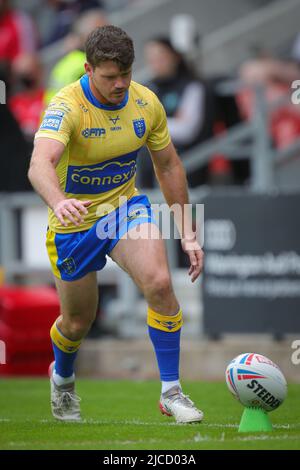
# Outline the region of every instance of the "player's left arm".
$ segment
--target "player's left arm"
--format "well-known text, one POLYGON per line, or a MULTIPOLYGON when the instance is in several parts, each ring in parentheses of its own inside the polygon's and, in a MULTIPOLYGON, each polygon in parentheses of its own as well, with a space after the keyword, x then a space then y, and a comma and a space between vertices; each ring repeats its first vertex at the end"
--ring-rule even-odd
POLYGON ((193 230, 192 226, 192 222, 189 217, 190 212, 184 209, 184 205, 189 204, 188 189, 185 170, 172 142, 170 142, 166 147, 161 150, 150 150, 155 172, 162 191, 167 202, 170 207, 174 204, 180 205, 183 218, 179 217, 180 214, 176 215, 176 211, 174 214, 175 221, 181 237, 182 250, 189 256, 190 264, 189 274, 193 283, 198 278, 203 268, 203 259, 204 255, 202 250, 196 239, 196 234, 193 230))

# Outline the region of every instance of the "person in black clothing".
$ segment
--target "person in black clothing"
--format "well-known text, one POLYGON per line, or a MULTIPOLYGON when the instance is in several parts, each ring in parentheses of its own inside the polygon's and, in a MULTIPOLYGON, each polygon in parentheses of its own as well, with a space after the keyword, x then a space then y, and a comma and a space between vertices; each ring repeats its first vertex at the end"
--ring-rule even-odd
POLYGON ((204 140, 212 135, 211 123, 208 122, 207 115, 209 111, 206 100, 207 94, 206 83, 200 78, 181 53, 177 52, 167 37, 157 37, 147 42, 145 49, 146 60, 153 75, 152 80, 146 85, 156 93, 164 105, 168 119, 168 124, 172 138, 179 151, 184 151, 204 140))
MULTIPOLYGON (((187 62, 183 55, 176 51, 167 37, 155 37, 147 42, 145 48, 145 58, 153 78, 146 85, 159 97, 166 111, 170 133, 177 150, 182 158, 184 158, 184 152, 207 139, 213 135, 213 105, 212 98, 207 85, 195 72, 187 62)), ((200 169, 188 175, 189 186, 197 186, 204 183, 206 170, 200 169)), ((143 158, 143 166, 140 171, 145 176, 141 178, 141 183, 151 187, 152 172, 143 158)))
MULTIPOLYGON (((185 57, 174 48, 170 40, 162 35, 147 41, 145 48, 145 58, 153 78, 146 85, 157 94, 164 106, 168 119, 168 125, 172 139, 180 155, 184 161, 186 151, 219 134, 221 127, 223 132, 242 121, 241 120, 234 95, 223 95, 219 89, 219 84, 230 79, 230 77, 214 76, 204 79, 196 73, 193 66, 188 63, 185 57)), ((223 155, 212 155, 208 164, 201 168, 188 173, 189 187, 195 187, 203 184, 224 185, 239 183, 248 177, 248 163, 244 160, 231 162, 223 155)), ((151 169, 143 159, 143 165, 147 183, 152 176, 151 169)))
MULTIPOLYGON (((27 173, 29 165, 30 155, 30 148, 23 135, 17 122, 6 104, 0 104, 0 122, 1 160, 0 183, 0 192, 4 192, 27 191, 32 189, 27 177, 27 173)), ((7 64, 0 64, 0 80, 5 81, 7 94, 9 94, 10 86, 9 87, 10 82, 7 64)))

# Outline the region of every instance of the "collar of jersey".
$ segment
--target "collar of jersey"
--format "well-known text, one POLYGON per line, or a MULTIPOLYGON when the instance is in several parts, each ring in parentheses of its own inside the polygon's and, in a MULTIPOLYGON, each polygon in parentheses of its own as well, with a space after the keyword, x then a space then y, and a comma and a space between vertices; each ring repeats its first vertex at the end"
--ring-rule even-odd
POLYGON ((106 105, 100 102, 93 94, 90 87, 88 75, 85 74, 80 80, 81 86, 83 90, 85 96, 90 103, 99 108, 106 110, 112 110, 112 111, 121 109, 127 104, 129 95, 128 90, 127 90, 124 98, 122 102, 118 105, 111 105, 113 106, 106 105))

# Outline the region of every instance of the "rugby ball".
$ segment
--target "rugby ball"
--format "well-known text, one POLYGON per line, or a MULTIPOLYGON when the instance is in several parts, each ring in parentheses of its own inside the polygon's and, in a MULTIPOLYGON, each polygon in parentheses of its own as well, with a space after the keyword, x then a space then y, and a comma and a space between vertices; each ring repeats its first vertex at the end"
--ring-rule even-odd
POLYGON ((267 411, 273 411, 281 405, 285 398, 287 393, 287 384, 284 376, 278 366, 265 356, 254 353, 243 353, 232 360, 227 367, 225 375, 228 388, 231 393, 246 407, 259 407, 267 411))

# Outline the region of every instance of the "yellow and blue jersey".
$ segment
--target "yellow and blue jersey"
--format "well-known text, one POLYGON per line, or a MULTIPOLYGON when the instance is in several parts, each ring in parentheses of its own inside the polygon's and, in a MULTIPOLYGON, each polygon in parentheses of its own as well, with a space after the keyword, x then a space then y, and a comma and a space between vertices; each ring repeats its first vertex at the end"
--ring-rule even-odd
POLYGON ((118 105, 110 106, 100 103, 91 92, 88 75, 84 75, 80 80, 62 89, 51 101, 46 111, 41 126, 35 138, 46 137, 62 142, 65 146, 64 152, 56 168, 60 186, 66 197, 92 201, 83 224, 78 227, 70 223, 67 227, 61 225, 51 209, 49 209, 49 227, 52 232, 61 234, 88 230, 103 214, 108 212, 107 205, 116 209, 119 205, 119 198, 124 195, 129 199, 138 194, 135 184, 136 166, 137 155, 142 146, 147 145, 150 150, 158 151, 166 147, 170 141, 165 111, 155 94, 144 86, 132 81, 123 101, 118 105))

